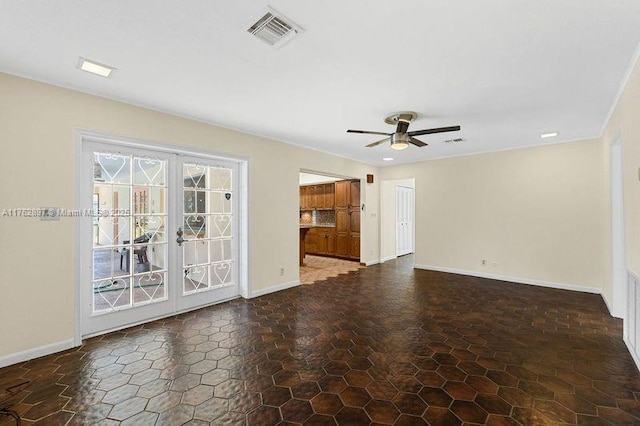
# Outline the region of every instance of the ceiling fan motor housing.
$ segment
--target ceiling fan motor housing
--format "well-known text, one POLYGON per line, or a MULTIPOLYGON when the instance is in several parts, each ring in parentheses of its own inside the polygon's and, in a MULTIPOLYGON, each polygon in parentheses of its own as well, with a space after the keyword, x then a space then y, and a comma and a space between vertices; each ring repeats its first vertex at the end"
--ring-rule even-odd
POLYGON ((417 113, 412 111, 399 111, 401 112, 396 112, 388 115, 385 119, 385 123, 393 125, 398 123, 400 121, 407 123, 411 122, 417 118, 417 113))

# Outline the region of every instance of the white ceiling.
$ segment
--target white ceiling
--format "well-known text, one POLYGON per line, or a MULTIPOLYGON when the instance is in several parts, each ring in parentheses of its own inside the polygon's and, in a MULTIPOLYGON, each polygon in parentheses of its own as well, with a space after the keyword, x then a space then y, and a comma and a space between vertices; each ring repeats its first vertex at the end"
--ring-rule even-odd
POLYGON ((371 163, 382 165, 382 157, 394 156, 396 163, 599 136, 640 39, 640 0, 353 0, 349 1, 251 0, 238 1, 180 0, 0 0, 0 70, 233 128, 371 163), (386 144, 373 148, 363 148, 380 137, 345 133, 347 128, 392 131, 383 121, 385 114, 400 110, 414 110, 420 114, 409 130, 460 124, 461 132, 419 137, 431 145, 394 152, 386 144), (245 30, 268 4, 304 28, 304 33, 277 51, 249 35, 245 30), (79 55, 118 68, 112 79, 104 79, 75 69, 79 55), (540 132, 560 131, 552 141, 539 139, 540 132), (467 141, 449 145, 442 141, 452 137, 464 137, 467 141))

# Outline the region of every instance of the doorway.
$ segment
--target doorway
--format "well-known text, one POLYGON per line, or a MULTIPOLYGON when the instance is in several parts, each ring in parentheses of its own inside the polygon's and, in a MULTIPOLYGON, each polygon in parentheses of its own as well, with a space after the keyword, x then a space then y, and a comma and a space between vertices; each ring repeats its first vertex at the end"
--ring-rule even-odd
POLYGON ((82 139, 81 196, 83 206, 89 205, 95 214, 81 221, 79 235, 81 240, 79 289, 81 336, 88 337, 239 297, 243 264, 239 257, 240 197, 240 162, 157 147, 114 141, 82 139))
POLYGON ((362 206, 361 183, 359 179, 352 179, 313 172, 301 171, 299 175, 300 203, 299 225, 300 229, 300 283, 310 284, 342 273, 346 273, 360 268, 361 249, 360 238, 361 216, 362 206))
POLYGON ((380 263, 395 259, 399 256, 415 253, 415 203, 416 184, 414 178, 386 180, 381 182, 380 213, 380 263))
POLYGON ((401 256, 413 253, 414 249, 413 234, 414 236, 414 188, 398 185, 396 188, 396 255, 401 256))

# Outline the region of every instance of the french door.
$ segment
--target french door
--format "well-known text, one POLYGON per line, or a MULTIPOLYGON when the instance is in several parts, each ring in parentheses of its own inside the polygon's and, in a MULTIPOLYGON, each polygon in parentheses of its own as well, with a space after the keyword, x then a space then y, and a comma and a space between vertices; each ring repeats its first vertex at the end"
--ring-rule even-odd
POLYGON ((86 141, 83 145, 82 160, 83 186, 81 190, 84 206, 90 205, 91 217, 82 218, 81 299, 81 330, 83 336, 94 335, 234 298, 239 295, 238 272, 238 201, 237 192, 238 166, 236 162, 86 141))

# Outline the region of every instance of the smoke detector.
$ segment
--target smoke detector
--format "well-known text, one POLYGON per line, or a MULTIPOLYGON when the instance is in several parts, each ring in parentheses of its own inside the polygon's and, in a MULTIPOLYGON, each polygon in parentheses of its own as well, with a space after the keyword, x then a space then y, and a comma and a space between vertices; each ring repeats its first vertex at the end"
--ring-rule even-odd
POLYGON ((271 7, 267 7, 249 27, 247 32, 276 49, 288 42, 297 35, 304 31, 301 27, 271 7))

